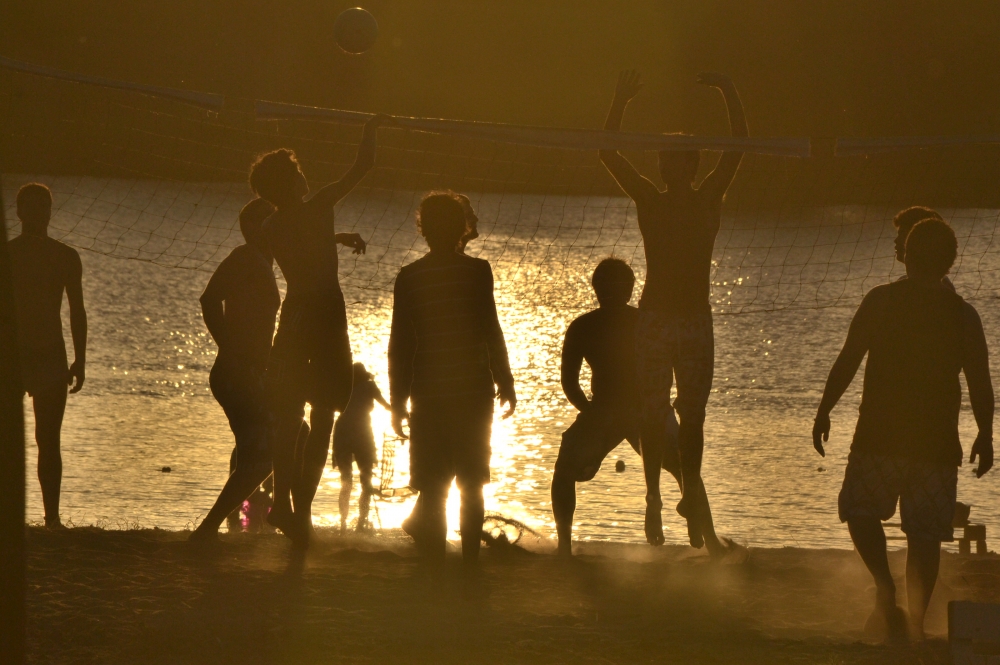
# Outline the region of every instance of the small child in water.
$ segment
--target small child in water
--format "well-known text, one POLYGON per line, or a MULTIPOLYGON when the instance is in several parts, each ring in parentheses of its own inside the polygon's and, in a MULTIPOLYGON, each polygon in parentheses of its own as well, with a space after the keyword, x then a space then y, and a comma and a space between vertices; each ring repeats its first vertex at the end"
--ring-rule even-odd
POLYGON ((352 460, 357 463, 362 485, 357 530, 362 531, 367 527, 371 493, 373 468, 376 461, 376 449, 371 423, 371 415, 376 401, 388 410, 390 405, 383 397, 371 374, 367 372, 363 363, 357 362, 353 364, 353 390, 348 405, 336 422, 333 439, 334 463, 341 474, 341 489, 339 497, 339 508, 341 520, 341 532, 345 533, 352 486, 352 460))

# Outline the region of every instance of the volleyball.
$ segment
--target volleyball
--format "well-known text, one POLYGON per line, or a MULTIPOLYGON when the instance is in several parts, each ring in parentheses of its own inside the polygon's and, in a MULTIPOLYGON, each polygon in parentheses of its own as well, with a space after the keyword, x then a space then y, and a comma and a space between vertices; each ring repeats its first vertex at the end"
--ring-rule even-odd
POLYGON ((342 50, 351 54, 361 54, 371 49, 377 39, 378 31, 378 24, 373 15, 365 9, 358 7, 354 7, 345 10, 339 14, 335 21, 334 28, 335 41, 342 50))

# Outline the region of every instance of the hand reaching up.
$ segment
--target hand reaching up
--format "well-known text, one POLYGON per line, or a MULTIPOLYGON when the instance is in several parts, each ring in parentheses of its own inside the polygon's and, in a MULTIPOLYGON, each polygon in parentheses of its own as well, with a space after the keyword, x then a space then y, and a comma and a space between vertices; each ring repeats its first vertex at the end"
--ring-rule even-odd
POLYGON ((619 104, 627 104, 630 100, 636 96, 643 86, 639 73, 635 70, 625 70, 620 73, 616 87, 615 94, 615 102, 619 104))

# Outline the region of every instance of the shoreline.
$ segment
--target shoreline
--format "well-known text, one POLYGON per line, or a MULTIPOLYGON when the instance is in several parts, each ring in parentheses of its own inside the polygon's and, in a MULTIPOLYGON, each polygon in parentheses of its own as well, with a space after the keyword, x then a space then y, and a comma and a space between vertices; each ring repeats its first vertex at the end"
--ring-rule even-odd
MULTIPOLYGON (((320 528, 318 541, 305 555, 295 555, 284 537, 271 534, 220 534, 219 544, 196 545, 185 542, 188 532, 158 530, 106 531, 91 526, 55 531, 28 526, 29 663, 262 663, 411 662, 462 663, 499 660, 512 662, 843 663, 947 663, 946 601, 960 599, 1000 603, 1000 556, 943 554, 940 579, 927 617, 928 643, 895 649, 865 644, 862 628, 873 603, 874 587, 859 558, 853 551, 751 548, 747 563, 721 566, 689 547, 579 542, 572 562, 556 558, 552 540, 525 541, 525 548, 484 548, 478 571, 465 570, 455 552, 440 570, 428 570, 418 562, 411 542, 397 530, 370 536, 341 536, 320 528)), ((906 554, 898 550, 889 554, 894 575, 901 579, 906 554)))

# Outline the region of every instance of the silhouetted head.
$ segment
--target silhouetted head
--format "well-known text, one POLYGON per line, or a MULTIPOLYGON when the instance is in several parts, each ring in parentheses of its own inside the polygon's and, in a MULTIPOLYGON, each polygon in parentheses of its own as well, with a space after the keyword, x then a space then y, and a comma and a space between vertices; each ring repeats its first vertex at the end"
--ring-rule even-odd
POLYGON ((661 150, 658 154, 659 169, 661 177, 668 190, 692 186, 695 180, 700 163, 700 152, 696 150, 661 150))
POLYGON ((905 249, 907 236, 916 224, 926 219, 934 219, 941 220, 943 219, 938 212, 930 208, 922 206, 913 206, 899 212, 893 219, 893 224, 897 231, 895 242, 895 252, 896 260, 900 262, 905 262, 905 249))
POLYGON ((308 184, 293 150, 279 149, 258 156, 251 166, 249 180, 251 190, 260 197, 279 207, 300 201, 309 191, 308 184))
POLYGON ((631 298, 635 282, 635 276, 630 266, 622 260, 614 257, 609 257, 601 261, 596 268, 592 277, 592 285, 601 306, 618 306, 627 304, 631 298))
POLYGON ((460 241, 460 251, 464 251, 467 244, 471 241, 479 237, 477 225, 479 220, 478 216, 473 208, 469 197, 463 194, 457 194, 458 199, 462 205, 465 214, 467 230, 460 241))
POLYGON ((931 281, 940 281, 949 271, 957 257, 957 241, 954 231, 947 223, 939 219, 927 219, 917 223, 912 229, 907 237, 905 248, 905 261, 908 277, 913 278, 922 278, 931 281))
POLYGON ((51 216, 52 196, 48 187, 39 183, 30 183, 21 187, 16 198, 17 216, 22 221, 22 230, 28 233, 45 235, 51 216))
POLYGON ((432 251, 450 252, 456 250, 468 230, 465 211, 458 194, 450 191, 436 191, 428 194, 422 199, 417 214, 417 226, 432 251))
POLYGON ((367 380, 371 378, 371 376, 368 372, 364 364, 360 362, 355 362, 353 365, 353 375, 354 383, 357 384, 367 380))
POLYGON ((261 250, 265 249, 263 234, 263 223, 275 210, 274 205, 262 198, 257 198, 246 204, 240 212, 239 217, 240 230, 247 244, 261 250))

